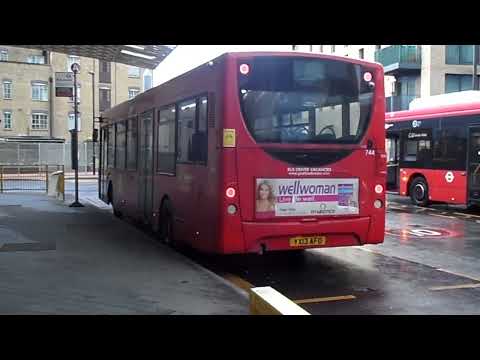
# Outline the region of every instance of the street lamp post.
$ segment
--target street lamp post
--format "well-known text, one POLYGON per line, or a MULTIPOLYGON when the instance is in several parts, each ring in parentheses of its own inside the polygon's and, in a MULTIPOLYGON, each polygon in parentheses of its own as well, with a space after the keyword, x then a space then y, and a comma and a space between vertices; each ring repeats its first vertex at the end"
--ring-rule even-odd
POLYGON ((75 173, 75 201, 69 207, 83 207, 83 205, 79 202, 78 197, 78 112, 77 89, 77 74, 80 70, 80 64, 74 63, 71 67, 74 77, 74 128, 72 132, 72 143, 71 147, 72 153, 72 167, 74 167, 75 173))
POLYGON ((92 101, 93 105, 92 112, 93 116, 92 117, 92 141, 93 147, 92 151, 93 163, 93 175, 95 175, 96 168, 95 143, 95 135, 94 137, 95 129, 95 73, 93 72, 89 72, 90 75, 92 75, 92 101))

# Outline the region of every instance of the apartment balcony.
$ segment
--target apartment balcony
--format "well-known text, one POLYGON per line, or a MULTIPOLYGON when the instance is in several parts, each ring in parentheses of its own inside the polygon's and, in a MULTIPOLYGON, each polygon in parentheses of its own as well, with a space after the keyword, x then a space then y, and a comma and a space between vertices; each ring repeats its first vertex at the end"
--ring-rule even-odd
POLYGON ((391 76, 420 73, 421 67, 421 47, 416 45, 394 45, 375 51, 375 61, 381 63, 384 67, 384 71, 386 75, 393 75, 391 76))
POLYGON ((407 110, 409 109, 409 105, 411 101, 417 98, 417 96, 410 96, 406 95, 404 96, 395 96, 387 97, 386 100, 386 112, 398 111, 407 110))

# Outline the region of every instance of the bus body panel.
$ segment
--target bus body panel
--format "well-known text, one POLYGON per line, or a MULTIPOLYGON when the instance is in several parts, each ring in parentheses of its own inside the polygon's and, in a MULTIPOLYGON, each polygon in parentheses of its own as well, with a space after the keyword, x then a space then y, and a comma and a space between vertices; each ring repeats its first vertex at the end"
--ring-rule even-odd
MULTIPOLYGON (((255 218, 255 178, 299 178, 289 173, 288 169, 299 166, 273 158, 252 138, 245 124, 240 105, 237 86, 225 86, 225 107, 224 128, 236 130, 236 146, 232 149, 224 149, 224 190, 230 186, 235 187, 237 194, 235 201, 223 202, 224 213, 227 204, 235 204, 239 209, 238 215, 232 216, 222 215, 226 227, 233 229, 232 234, 224 233, 223 240, 225 253, 248 251, 259 252, 262 244, 269 250, 289 250, 288 238, 293 236, 326 235, 328 239, 325 246, 341 246, 383 242, 385 221, 385 208, 375 209, 372 203, 378 198, 385 205, 385 192, 375 195, 374 188, 377 183, 384 186, 386 175, 384 117, 385 104, 380 95, 375 97, 370 125, 360 144, 336 146, 339 150, 350 149, 350 155, 338 161, 319 166, 311 165, 310 168, 330 168, 330 172, 324 176, 305 176, 310 179, 359 178, 359 217, 349 218, 342 216, 320 216, 313 219, 316 223, 301 222, 301 217, 287 217, 268 220, 259 220, 255 218), (373 151, 367 151, 367 143, 370 139, 373 143, 373 151)), ((236 76, 241 58, 231 57, 227 59, 226 84, 237 84, 236 76)), ((323 148, 328 151, 336 145, 323 145, 302 144, 302 148, 309 150, 323 148)), ((371 70, 377 79, 383 79, 383 68, 373 66, 371 70)), ((379 81, 377 91, 383 94, 383 82, 379 81)))
POLYGON ((408 195, 409 191, 408 186, 415 176, 422 176, 426 179, 429 186, 429 200, 457 204, 467 204, 467 192, 466 194, 467 182, 466 171, 428 169, 400 168, 400 195, 408 195))
MULTIPOLYGON (((297 166, 273 158, 250 137, 241 113, 237 85, 237 61, 244 56, 250 58, 266 54, 249 53, 249 54, 227 54, 145 93, 130 101, 116 106, 103 114, 107 120, 104 126, 133 117, 137 117, 140 135, 142 126, 139 115, 154 108, 153 163, 153 211, 150 225, 156 232, 160 228, 160 210, 163 199, 168 198, 173 206, 175 238, 201 251, 226 254, 260 251, 263 242, 269 250, 281 250, 290 249, 287 239, 294 236, 327 234, 327 243, 323 246, 344 246, 383 242, 385 223, 385 208, 374 209, 373 202, 380 199, 385 205, 385 193, 375 194, 374 187, 378 184, 385 184, 385 136, 384 127, 385 103, 383 97, 383 69, 378 65, 351 59, 337 58, 343 61, 361 64, 371 70, 376 80, 376 91, 369 125, 361 143, 354 145, 323 145, 307 144, 300 146, 306 151, 317 149, 348 151, 349 155, 340 160, 326 165, 332 170, 323 177, 314 176, 309 178, 359 178, 359 214, 355 216, 318 216, 305 220, 300 217, 286 218, 259 221, 254 218, 255 177, 282 178, 297 178, 288 173, 288 168, 297 166), (158 151, 158 111, 164 107, 203 94, 208 94, 209 109, 214 115, 214 126, 208 125, 208 156, 207 165, 176 163, 174 174, 168 175, 157 173, 158 151), (223 147, 223 129, 235 129, 235 147, 223 147), (227 188, 232 188, 237 192, 233 198, 226 197, 227 188), (234 205, 238 211, 231 215, 228 210, 230 205, 234 205)), ((114 206, 130 217, 145 222, 143 211, 140 207, 138 196, 141 190, 138 176, 140 163, 135 170, 130 170, 104 167, 104 175, 114 186, 114 206)), ((287 55, 317 58, 335 58, 337 57, 295 53, 287 55)))
POLYGON ((457 104, 420 109, 395 112, 386 114, 387 136, 392 141, 397 141, 399 147, 397 163, 400 168, 397 181, 399 195, 409 196, 409 185, 415 176, 419 175, 425 178, 429 186, 429 200, 454 204, 468 204, 472 200, 468 198, 469 178, 469 152, 474 144, 470 144, 470 128, 480 126, 480 103, 457 104), (429 153, 413 162, 405 161, 405 148, 409 133, 420 133, 427 132, 429 136, 424 138, 431 142, 429 153), (446 140, 446 135, 442 131, 456 135, 456 147, 447 144, 450 140, 446 140), (441 142, 445 142, 448 151, 443 150, 442 155, 437 155, 435 151, 442 151, 441 142))

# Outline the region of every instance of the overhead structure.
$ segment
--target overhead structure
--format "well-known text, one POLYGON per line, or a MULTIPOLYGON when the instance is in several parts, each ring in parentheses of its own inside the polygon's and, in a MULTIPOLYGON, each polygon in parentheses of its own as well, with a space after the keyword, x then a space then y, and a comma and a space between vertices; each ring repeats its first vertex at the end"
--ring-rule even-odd
POLYGON ((73 55, 93 58, 105 61, 120 63, 133 66, 150 69, 155 69, 173 50, 177 46, 173 45, 13 45, 18 47, 36 49, 73 55))

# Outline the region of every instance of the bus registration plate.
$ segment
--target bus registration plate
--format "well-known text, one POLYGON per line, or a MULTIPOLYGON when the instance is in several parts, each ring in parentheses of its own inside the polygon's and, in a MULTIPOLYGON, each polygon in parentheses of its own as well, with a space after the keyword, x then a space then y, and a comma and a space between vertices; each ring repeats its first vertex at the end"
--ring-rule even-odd
POLYGON ((312 246, 314 246, 325 245, 326 241, 326 237, 324 236, 316 236, 304 237, 299 236, 291 238, 289 240, 290 247, 312 246))

